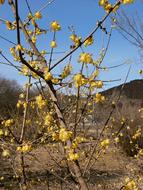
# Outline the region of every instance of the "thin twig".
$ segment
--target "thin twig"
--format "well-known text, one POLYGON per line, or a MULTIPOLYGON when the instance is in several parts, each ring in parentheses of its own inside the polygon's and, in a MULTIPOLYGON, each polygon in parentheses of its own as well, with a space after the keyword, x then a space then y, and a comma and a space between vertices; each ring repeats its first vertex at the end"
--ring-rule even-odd
POLYGON ((20 72, 21 72, 21 71, 18 66, 14 65, 1 51, 0 54, 8 63, 4 63, 8 65, 9 62, 9 65, 15 68, 20 72))
POLYGON ((120 0, 113 6, 113 8, 101 19, 102 20, 98 22, 97 25, 90 34, 88 34, 87 38, 86 36, 84 40, 80 42, 80 44, 71 50, 62 58, 53 65, 50 69, 51 71, 53 69, 58 65, 69 56, 73 53, 80 47, 84 44, 85 41, 97 31, 108 17, 111 13, 113 9, 120 5, 121 4, 120 0))
POLYGON ((0 38, 14 45, 16 45, 16 43, 14 43, 14 42, 10 40, 5 37, 4 38, 1 34, 0 37, 0 38))

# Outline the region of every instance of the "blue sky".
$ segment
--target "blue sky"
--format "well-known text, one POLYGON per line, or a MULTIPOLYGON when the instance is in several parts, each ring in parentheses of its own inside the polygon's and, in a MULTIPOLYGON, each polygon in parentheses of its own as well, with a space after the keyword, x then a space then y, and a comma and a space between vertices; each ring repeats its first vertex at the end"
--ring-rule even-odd
MULTIPOLYGON (((68 26, 73 25, 78 35, 80 35, 84 38, 94 27, 96 24, 97 20, 99 20, 103 17, 104 11, 98 5, 97 0, 54 0, 56 1, 42 11, 43 17, 42 21, 39 22, 41 27, 48 29, 49 25, 51 21, 56 20, 60 23, 62 27, 62 31, 58 33, 57 39, 58 45, 57 51, 67 51, 69 47, 70 43, 69 37, 70 33, 68 26)), ((140 57, 137 48, 124 39, 116 30, 113 30, 111 41, 107 55, 104 61, 104 66, 111 66, 120 64, 124 62, 130 62, 132 66, 128 81, 135 79, 140 78, 138 71, 142 66, 139 62, 140 57)), ((106 88, 117 85, 123 82, 126 76, 130 64, 128 63, 121 67, 107 71, 101 74, 101 78, 104 80, 117 79, 121 79, 121 81, 114 83, 107 84, 106 88)), ((14 69, 7 66, 0 65, 0 75, 10 79, 15 79, 18 83, 22 84, 25 82, 25 78, 20 76, 14 69)), ((138 11, 143 18, 143 3, 139 0, 135 0, 135 4, 128 6, 122 7, 131 15, 138 11)), ((13 21, 13 16, 10 8, 6 0, 6 3, 0 7, 0 18, 7 20, 13 21)), ((97 56, 101 47, 101 32, 97 32, 95 35, 95 44, 88 49, 88 51, 94 54, 95 52, 95 57, 97 56)), ((47 35, 39 38, 38 46, 40 50, 48 49, 51 38, 51 34, 47 32, 47 35)), ((7 31, 4 24, 0 23, 0 35, 1 35, 15 42, 15 32, 7 31)), ((45 4, 46 0, 29 0, 31 8, 34 12, 38 10, 45 4)), ((11 45, 0 38, 0 48, 7 57, 12 60, 8 50, 11 45)), ((19 6, 22 19, 24 19, 28 12, 25 2, 25 0, 20 0, 19 6)), ((77 67, 76 56, 73 60, 75 68, 77 67)), ((65 54, 61 54, 55 57, 57 59, 63 56, 65 54)), ((106 24, 108 30, 109 23, 106 24)), ((62 65, 58 68, 60 69, 64 66, 62 65)), ((0 61, 4 61, 1 58, 0 56, 0 61)), ((115 2, 114 0, 110 2, 115 2)), ((75 55, 79 54, 77 52, 75 55)))

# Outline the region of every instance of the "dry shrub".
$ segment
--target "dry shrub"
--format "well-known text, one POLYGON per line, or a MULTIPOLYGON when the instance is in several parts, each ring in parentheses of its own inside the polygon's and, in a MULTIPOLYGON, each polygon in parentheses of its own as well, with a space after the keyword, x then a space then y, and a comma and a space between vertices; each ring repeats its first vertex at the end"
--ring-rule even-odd
POLYGON ((120 144, 128 156, 133 156, 137 155, 141 148, 142 150, 143 148, 143 131, 142 124, 143 120, 139 112, 140 105, 140 101, 127 99, 123 98, 125 99, 122 99, 122 102, 118 103, 117 107, 116 108, 116 112, 114 113, 115 121, 114 125, 116 129, 116 131, 118 131, 117 128, 119 129, 119 134, 120 144))

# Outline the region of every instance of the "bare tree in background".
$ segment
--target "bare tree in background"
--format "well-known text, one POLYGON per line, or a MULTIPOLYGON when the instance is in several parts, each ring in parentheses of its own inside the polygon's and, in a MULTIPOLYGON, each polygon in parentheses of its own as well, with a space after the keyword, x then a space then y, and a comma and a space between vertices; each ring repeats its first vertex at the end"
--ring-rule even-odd
POLYGON ((16 105, 19 97, 20 91, 21 93, 21 88, 16 81, 12 80, 9 80, 5 78, 1 77, 0 78, 0 109, 1 107, 0 112, 0 117, 5 116, 9 117, 9 113, 15 110, 16 109, 16 105))
POLYGON ((135 45, 139 50, 142 56, 143 54, 143 24, 143 20, 141 16, 140 17, 139 12, 135 12, 135 14, 130 15, 124 11, 123 10, 119 13, 118 14, 116 22, 118 30, 124 38, 128 40, 131 44, 135 45))

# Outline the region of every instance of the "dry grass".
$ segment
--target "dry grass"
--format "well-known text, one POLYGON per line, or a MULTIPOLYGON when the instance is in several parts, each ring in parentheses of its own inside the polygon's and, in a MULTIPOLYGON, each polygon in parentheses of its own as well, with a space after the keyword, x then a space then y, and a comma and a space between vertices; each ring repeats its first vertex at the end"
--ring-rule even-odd
MULTIPOLYGON (((127 157, 125 153, 118 147, 112 145, 106 152, 106 153, 101 155, 100 157, 94 164, 85 178, 89 178, 90 190, 118 190, 123 186, 124 182, 126 176, 133 178, 135 176, 139 176, 139 175, 143 178, 143 169, 141 166, 143 165, 143 161, 141 158, 135 159, 136 158, 127 157)), ((44 190, 49 189, 53 190, 60 189, 66 189, 66 190, 70 189, 68 185, 61 183, 61 180, 56 178, 51 172, 47 172, 51 166, 54 162, 48 152, 51 154, 51 150, 45 146, 34 150, 28 155, 26 157, 27 173, 29 181, 29 190, 44 190)), ((0 182, 0 190, 17 190, 19 189, 15 179, 12 179, 12 172, 8 163, 3 160, 1 160, 0 168, 1 176, 4 176, 4 180, 0 182)), ((54 174, 62 175, 66 171, 65 164, 63 164, 63 171, 59 170, 56 165, 54 169, 54 174)), ((69 177, 68 179, 68 183, 73 183, 69 177)), ((143 184, 140 184, 140 190, 143 188, 143 184)), ((60 161, 60 155, 53 155, 58 156, 60 161)), ((18 170, 18 164, 17 167, 18 170)))

